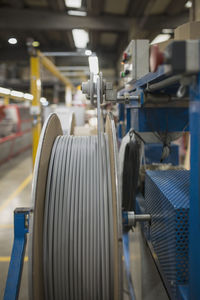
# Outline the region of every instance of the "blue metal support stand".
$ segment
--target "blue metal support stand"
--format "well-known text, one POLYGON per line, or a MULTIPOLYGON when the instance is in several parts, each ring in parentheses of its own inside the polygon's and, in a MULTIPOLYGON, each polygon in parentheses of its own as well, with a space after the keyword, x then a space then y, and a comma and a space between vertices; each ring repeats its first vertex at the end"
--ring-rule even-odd
POLYGON ((126 133, 130 130, 131 126, 131 110, 132 109, 128 108, 126 110, 126 133))
POLYGON ((121 142, 121 140, 125 134, 124 122, 125 120, 125 105, 122 103, 121 102, 118 106, 119 114, 119 119, 118 134, 118 138, 121 142))
POLYGON ((191 144, 191 159, 190 190, 190 204, 189 227, 189 295, 189 299, 199 299, 200 297, 200 239, 200 73, 196 83, 191 89, 190 94, 191 99, 190 108, 190 122, 191 144))
POLYGON ((14 212, 14 241, 8 273, 5 290, 4 295, 4 300, 16 300, 18 299, 21 280, 25 251, 26 244, 27 240, 27 234, 29 231, 29 215, 31 210, 28 208, 17 208, 14 212))

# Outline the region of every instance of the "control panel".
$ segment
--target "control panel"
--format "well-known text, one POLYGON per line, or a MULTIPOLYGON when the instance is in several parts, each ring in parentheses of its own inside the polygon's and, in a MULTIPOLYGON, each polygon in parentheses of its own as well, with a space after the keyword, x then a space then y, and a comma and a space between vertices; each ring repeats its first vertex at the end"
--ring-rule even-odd
POLYGON ((129 44, 128 46, 123 53, 122 60, 121 62, 123 66, 123 70, 122 70, 120 75, 124 80, 124 85, 128 84, 130 81, 139 79, 140 78, 149 72, 149 40, 132 40, 129 44))

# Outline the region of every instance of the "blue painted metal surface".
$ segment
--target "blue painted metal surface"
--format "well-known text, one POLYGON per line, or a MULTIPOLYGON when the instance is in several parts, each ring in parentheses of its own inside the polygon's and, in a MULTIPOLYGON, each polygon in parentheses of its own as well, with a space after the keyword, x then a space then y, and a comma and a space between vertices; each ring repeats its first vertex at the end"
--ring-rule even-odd
POLYGON ((20 286, 22 272, 24 259, 25 250, 27 238, 26 236, 28 232, 28 218, 30 211, 30 209, 18 208, 14 211, 14 241, 8 273, 5 290, 4 295, 4 300, 17 300, 18 298, 20 286))
POLYGON ((185 286, 180 285, 178 288, 177 295, 177 300, 188 300, 189 298, 189 286, 187 285, 183 285, 185 286))
POLYGON ((128 108, 126 110, 126 133, 130 130, 131 126, 131 110, 132 109, 128 108))
POLYGON ((117 127, 118 131, 118 138, 120 142, 121 140, 125 134, 124 122, 125 120, 125 105, 122 103, 121 102, 118 106, 119 116, 118 129, 117 127))
POLYGON ((190 299, 200 299, 200 73, 197 80, 197 82, 191 88, 191 100, 193 100, 190 105, 190 122, 191 144, 191 169, 190 202, 190 230, 189 247, 190 251, 189 256, 189 276, 190 274, 189 287, 190 299))
POLYGON ((131 109, 131 122, 130 126, 139 132, 152 132, 156 131, 163 132, 173 132, 178 131, 182 132, 183 130, 187 131, 189 128, 189 117, 188 108, 142 108, 138 109, 131 109))
POLYGON ((188 284, 188 262, 189 212, 189 190, 190 176, 189 171, 183 170, 169 170, 167 171, 147 171, 145 183, 145 195, 146 213, 151 214, 152 219, 148 234, 149 238, 159 262, 162 274, 168 284, 170 294, 173 299, 177 299, 177 289, 179 285, 184 285, 188 284))
MULTIPOLYGON (((134 80, 129 83, 131 87, 129 88, 129 92, 131 92, 139 88, 143 88, 149 83, 155 83, 165 79, 168 77, 174 75, 168 71, 165 66, 161 65, 163 66, 159 66, 157 71, 153 73, 150 72, 144 76, 140 79, 136 81, 134 80)), ((127 89, 123 89, 120 91, 120 95, 123 95, 125 91, 126 93, 127 91, 127 89)))
POLYGON ((128 225, 128 212, 127 211, 123 211, 122 214, 122 219, 123 225, 128 225))
MULTIPOLYGON (((162 144, 145 144, 145 163, 147 164, 160 163, 161 158, 162 154, 163 146, 162 144)), ((165 159, 164 159, 163 163, 170 163, 173 165, 179 165, 179 146, 174 144, 171 144, 170 149, 170 155, 165 159)))
POLYGON ((124 232, 123 233, 123 245, 124 253, 125 269, 127 276, 129 290, 129 294, 130 300, 134 300, 136 299, 134 291, 132 279, 130 267, 130 259, 129 244, 129 240, 128 231, 124 232))

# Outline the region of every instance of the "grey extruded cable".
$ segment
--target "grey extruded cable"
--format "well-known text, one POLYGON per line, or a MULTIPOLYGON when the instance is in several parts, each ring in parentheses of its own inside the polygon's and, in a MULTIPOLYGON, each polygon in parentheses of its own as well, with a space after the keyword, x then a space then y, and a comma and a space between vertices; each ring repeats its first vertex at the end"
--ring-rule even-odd
POLYGON ((112 194, 110 160, 108 142, 108 138, 106 134, 99 134, 99 136, 82 137, 64 136, 57 137, 53 146, 49 165, 46 189, 44 220, 44 243, 43 241, 45 299, 56 300, 72 299, 77 300, 112 300, 114 296, 114 250, 112 194))

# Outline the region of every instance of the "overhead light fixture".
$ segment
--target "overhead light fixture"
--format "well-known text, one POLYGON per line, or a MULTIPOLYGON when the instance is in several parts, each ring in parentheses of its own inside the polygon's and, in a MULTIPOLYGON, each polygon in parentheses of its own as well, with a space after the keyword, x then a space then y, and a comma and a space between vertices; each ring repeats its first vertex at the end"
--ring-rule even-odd
POLYGON ((172 37, 171 36, 170 34, 160 34, 158 35, 157 35, 151 43, 152 44, 157 44, 168 40, 172 37))
POLYGON ((32 46, 36 48, 37 46, 38 48, 40 44, 39 41, 33 41, 32 44, 32 46))
POLYGON ((49 103, 45 97, 42 97, 41 96, 40 101, 43 106, 47 106, 49 103))
POLYGON ((11 91, 9 91, 11 90, 6 88, 0 87, 0 88, 0 94, 9 95, 11 91))
POLYGON ((191 2, 190 0, 186 2, 185 5, 186 8, 191 8, 192 6, 192 0, 191 2))
POLYGON ((174 32, 174 30, 169 28, 165 28, 167 29, 162 29, 162 33, 165 34, 173 34, 174 32))
POLYGON ((68 14, 74 16, 87 16, 87 12, 85 11, 72 10, 68 10, 68 14))
POLYGON ((89 37, 88 32, 82 29, 73 29, 72 32, 73 37, 76 48, 86 48, 87 44, 89 41, 89 37))
POLYGON ((89 59, 89 65, 90 73, 94 73, 92 74, 97 75, 99 72, 99 66, 98 57, 96 56, 89 56, 88 61, 89 59))
POLYGON ((10 94, 10 95, 14 97, 23 98, 24 97, 24 93, 22 92, 17 91, 13 90, 12 90, 10 94))
POLYGON ((24 96, 25 99, 29 100, 33 100, 33 95, 28 93, 25 93, 24 96))
POLYGON ((80 8, 82 4, 82 0, 65 0, 65 5, 68 7, 76 8, 80 8))
POLYGON ((17 44, 17 39, 15 38, 9 38, 8 41, 9 44, 14 44, 12 45, 17 44))
POLYGON ((85 55, 88 56, 92 55, 92 51, 87 49, 86 51, 85 49, 85 55))
POLYGON ((43 103, 47 101, 48 100, 44 97, 41 97, 40 100, 41 103, 43 103))

